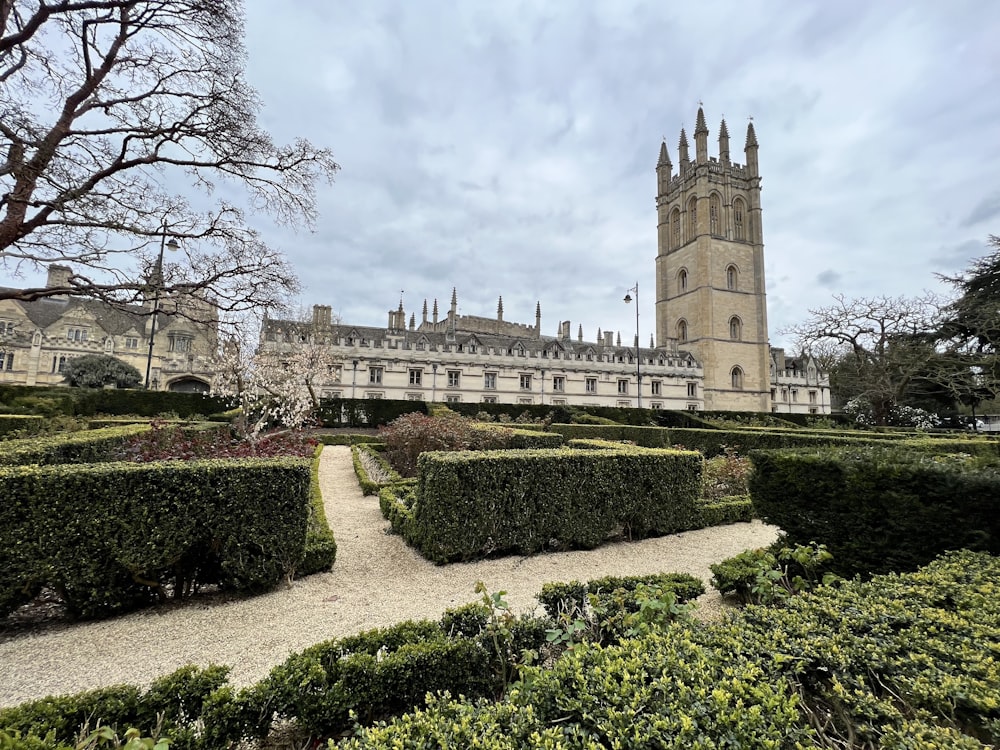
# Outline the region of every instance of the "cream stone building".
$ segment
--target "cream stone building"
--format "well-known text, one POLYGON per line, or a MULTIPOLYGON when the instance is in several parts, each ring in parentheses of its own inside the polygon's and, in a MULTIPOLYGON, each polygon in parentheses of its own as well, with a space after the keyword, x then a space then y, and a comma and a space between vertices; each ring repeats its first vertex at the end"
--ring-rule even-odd
POLYGON ((436 299, 429 317, 425 300, 420 322, 411 314, 408 326, 402 303, 390 313, 386 328, 333 323, 329 307, 316 305, 312 322, 265 320, 260 346, 281 351, 308 340, 327 342, 338 362, 321 391, 327 397, 416 399, 432 401, 562 405, 641 406, 656 409, 718 410, 815 414, 831 413, 829 380, 812 357, 786 357, 783 350, 769 347, 764 270, 758 143, 752 121, 747 127, 744 165, 731 161, 727 123, 720 123, 718 156, 708 156, 708 132, 702 107, 698 110, 694 134, 695 152, 691 160, 686 133, 681 129, 676 173, 664 142, 657 163, 656 335, 649 348, 621 344, 620 334, 599 330, 595 340, 584 340, 581 326, 573 337, 570 322, 559 322, 555 336, 542 335, 540 303, 536 307, 534 325, 504 321, 502 298, 495 318, 458 315, 454 289, 449 312, 440 318, 436 299))
MULTIPOLYGON (((9 299, 0 301, 0 382, 33 385, 65 385, 63 372, 70 359, 89 354, 111 355, 135 367, 144 378, 150 363, 150 389, 207 393, 210 387, 217 344, 217 330, 210 306, 191 298, 166 297, 160 298, 151 358, 149 344, 153 323, 153 299, 139 305, 116 308, 94 300, 56 296, 28 302, 9 299)), ((49 267, 47 287, 63 286, 72 271, 69 267, 54 264, 49 267)))
POLYGON ((555 337, 541 334, 541 306, 537 303, 534 325, 504 321, 502 297, 498 302, 496 318, 457 314, 457 292, 453 289, 449 312, 440 318, 436 299, 430 316, 425 300, 420 323, 412 313, 408 324, 402 303, 388 314, 388 325, 383 328, 334 323, 328 306, 314 305, 312 321, 266 320, 262 328, 261 347, 273 351, 291 351, 306 341, 330 346, 338 363, 319 386, 321 395, 329 398, 402 399, 449 402, 636 407, 641 402, 645 408, 701 410, 704 406, 702 395, 703 372, 699 363, 686 352, 669 347, 622 346, 619 335, 599 331, 595 340, 584 340, 581 325, 573 337, 570 321, 559 322, 555 337))

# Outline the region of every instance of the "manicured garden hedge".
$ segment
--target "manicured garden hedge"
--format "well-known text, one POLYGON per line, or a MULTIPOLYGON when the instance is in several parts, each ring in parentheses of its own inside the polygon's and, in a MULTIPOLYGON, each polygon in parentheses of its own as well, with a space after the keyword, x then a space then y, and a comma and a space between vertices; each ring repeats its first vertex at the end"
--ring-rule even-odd
POLYGON ((136 415, 149 417, 170 413, 185 418, 197 415, 206 415, 223 411, 229 407, 226 399, 201 394, 133 389, 102 389, 13 385, 0 385, 0 403, 29 410, 36 406, 70 416, 92 416, 97 414, 116 415, 136 415))
POLYGON ((563 436, 553 431, 542 431, 538 429, 532 429, 533 426, 522 428, 517 425, 508 424, 474 423, 472 426, 474 433, 481 433, 489 443, 489 433, 501 432, 504 449, 530 449, 557 448, 563 445, 563 436))
POLYGON ((390 484, 401 481, 403 479, 389 464, 380 450, 375 449, 385 447, 378 444, 356 444, 351 446, 353 466, 360 486, 364 495, 377 495, 384 484, 390 484), (372 477, 366 467, 366 462, 374 464, 377 468, 376 475, 380 471, 389 480, 380 482, 372 477))
POLYGON ((38 701, 0 711, 0 731, 25 735, 4 745, 11 750, 40 750, 74 743, 80 723, 98 718, 119 730, 135 725, 148 737, 159 713, 174 750, 227 748, 267 731, 274 717, 294 720, 306 733, 354 731, 339 747, 345 750, 440 747, 516 750, 523 748, 760 748, 877 747, 892 750, 983 750, 1000 742, 1000 667, 995 656, 1000 648, 1000 557, 965 552, 949 554, 916 573, 849 581, 794 598, 781 608, 753 606, 711 625, 675 621, 656 633, 603 648, 580 642, 555 661, 523 668, 500 702, 475 700, 495 693, 499 653, 509 660, 545 640, 544 619, 496 622, 481 604, 446 612, 440 623, 412 622, 322 644, 292 656, 258 684, 238 692, 226 683, 225 668, 186 668, 157 681, 148 692, 125 686, 38 701), (428 698, 426 707, 383 724, 361 728, 351 722, 352 707, 361 724, 419 703, 425 690, 446 689, 451 693, 428 698))
POLYGON ((12 432, 25 431, 33 431, 39 429, 45 422, 45 417, 33 415, 9 414, 0 414, 0 436, 6 435, 12 432))
POLYGON ((951 455, 936 455, 904 448, 874 447, 817 451, 768 451, 751 453, 754 469, 749 486, 758 516, 787 532, 789 544, 824 543, 834 557, 834 571, 844 576, 913 570, 947 549, 969 548, 1000 553, 1000 463, 951 455))
POLYGON ((302 557, 295 569, 295 576, 300 577, 330 570, 335 562, 337 547, 334 535, 330 528, 325 514, 324 503, 319 484, 319 465, 322 447, 318 446, 312 461, 310 473, 309 508, 306 538, 302 557))
POLYGON ((148 424, 113 427, 0 442, 0 465, 88 463, 106 461, 131 438, 152 428, 148 424))
POLYGON ((671 446, 671 431, 661 427, 618 425, 558 424, 552 424, 549 429, 553 432, 561 434, 566 440, 587 439, 594 439, 616 441, 629 441, 641 446, 653 448, 666 448, 671 446))
POLYGON ((536 598, 551 618, 558 618, 561 613, 585 610, 587 603, 587 595, 608 596, 617 590, 634 594, 638 587, 643 586, 672 591, 679 602, 689 602, 706 592, 702 580, 688 574, 672 573, 661 573, 640 576, 610 576, 590 580, 584 583, 578 581, 545 583, 536 598))
POLYGON ((700 516, 698 504, 701 475, 701 455, 691 452, 627 448, 615 450, 556 450, 457 452, 430 452, 421 454, 418 463, 419 481, 415 502, 408 508, 383 496, 382 505, 395 529, 426 557, 439 563, 472 559, 498 553, 532 554, 547 549, 593 548, 622 530, 632 538, 667 534, 698 527, 700 516))
POLYGON ((185 594, 199 585, 216 584, 238 591, 262 591, 293 573, 304 555, 310 498, 309 462, 302 459, 228 459, 207 461, 1 467, 0 477, 6 499, 0 506, 0 614, 7 614, 46 586, 56 589, 73 615, 92 617, 123 611, 162 595, 168 586, 177 594, 185 594))
POLYGON ((387 399, 359 399, 334 398, 321 400, 316 417, 324 428, 365 428, 382 426, 405 414, 414 413, 427 414, 428 407, 426 402, 422 401, 387 399))

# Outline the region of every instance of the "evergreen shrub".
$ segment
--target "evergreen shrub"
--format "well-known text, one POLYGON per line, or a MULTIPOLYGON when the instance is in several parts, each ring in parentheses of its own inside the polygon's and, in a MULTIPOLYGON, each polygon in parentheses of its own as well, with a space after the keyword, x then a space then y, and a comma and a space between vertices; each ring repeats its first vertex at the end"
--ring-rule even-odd
POLYGON ((781 528, 787 535, 787 545, 815 543, 825 544, 834 557, 833 572, 847 576, 914 570, 948 549, 970 548, 1000 554, 1000 462, 951 454, 937 455, 905 449, 872 446, 863 449, 768 451, 751 453, 754 468, 749 486, 756 511, 762 519, 781 528))
POLYGON ((702 456, 689 452, 628 447, 615 450, 563 450, 427 452, 418 457, 419 479, 415 501, 409 509, 386 502, 394 528, 427 558, 439 563, 478 558, 501 553, 531 554, 548 549, 594 548, 619 532, 637 538, 674 533, 697 527, 700 521, 699 502, 702 456))
POLYGON ((295 568, 295 576, 300 577, 328 571, 333 567, 336 557, 337 547, 334 535, 329 526, 325 512, 324 503, 319 484, 319 465, 322 448, 318 446, 313 457, 310 471, 309 510, 305 543, 302 556, 295 568))
POLYGON ((0 506, 0 614, 7 614, 46 586, 56 589, 73 615, 91 617, 120 612, 162 596, 168 586, 179 597, 202 585, 213 584, 241 592, 263 591, 293 573, 303 556, 309 512, 310 467, 307 460, 284 458, 69 465, 0 467, 6 502, 0 506))
POLYGON ((23 434, 36 431, 42 428, 46 421, 45 417, 38 415, 4 414, 0 414, 0 437, 16 432, 23 434))
POLYGON ((111 427, 72 433, 62 433, 0 442, 0 465, 51 464, 86 463, 107 461, 119 456, 127 442, 136 436, 150 431, 151 427, 147 424, 111 427))
POLYGON ((724 497, 714 501, 703 500, 699 507, 701 521, 700 527, 705 528, 742 522, 749 522, 753 520, 755 512, 751 497, 747 495, 724 497))
POLYGON ((383 451, 376 448, 383 448, 382 444, 359 443, 351 446, 353 467, 364 495, 377 495, 384 484, 399 482, 402 478, 390 465, 383 455, 383 451), (366 465, 375 465, 377 478, 373 478, 366 465))
POLYGON ((662 427, 622 425, 584 424, 552 424, 549 429, 563 436, 565 440, 584 439, 594 439, 616 441, 627 441, 644 447, 655 448, 666 448, 671 446, 670 431, 662 427))
MULTIPOLYGON (((660 573, 656 574, 619 577, 611 576, 591 580, 585 583, 574 581, 566 583, 545 583, 536 598, 550 617, 558 618, 561 613, 584 609, 587 603, 587 595, 606 596, 620 590, 633 595, 638 587, 643 586, 672 591, 679 602, 684 603, 695 599, 706 591, 702 580, 688 574, 678 573, 660 573)), ((634 599, 630 602, 634 605, 634 599)))

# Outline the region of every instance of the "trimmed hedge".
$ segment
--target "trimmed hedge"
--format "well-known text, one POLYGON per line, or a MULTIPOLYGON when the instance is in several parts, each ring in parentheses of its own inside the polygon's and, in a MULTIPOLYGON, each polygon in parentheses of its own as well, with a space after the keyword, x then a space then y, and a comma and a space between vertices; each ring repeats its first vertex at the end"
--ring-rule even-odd
POLYGON ((323 433, 316 433, 311 436, 316 438, 319 442, 325 445, 338 446, 350 446, 358 444, 375 444, 383 442, 381 437, 377 435, 362 434, 356 433, 341 433, 337 434, 323 433))
POLYGON ((326 517, 323 499, 319 484, 319 467, 322 447, 318 446, 313 458, 310 471, 309 510, 306 537, 302 557, 297 564, 295 570, 296 577, 300 577, 331 570, 336 558, 337 547, 333 532, 330 528, 326 517))
POLYGON ((152 428, 147 424, 131 425, 7 441, 0 443, 0 465, 53 464, 86 463, 107 461, 110 456, 114 455, 134 436, 148 431, 152 428))
POLYGON ((755 511, 750 495, 726 497, 714 502, 702 502, 699 509, 701 516, 701 527, 705 528, 741 522, 749 522, 753 520, 755 511))
POLYGON ((472 428, 474 433, 480 433, 488 444, 492 444, 500 440, 503 444, 501 448, 515 450, 557 448, 562 446, 564 440, 562 435, 555 432, 540 431, 541 426, 537 429, 532 429, 532 425, 521 426, 504 424, 480 423, 473 423, 472 428), (500 436, 493 435, 500 432, 500 436))
POLYGON ((0 615, 32 599, 44 585, 56 589, 72 615, 92 617, 123 611, 161 597, 167 586, 179 597, 206 583, 245 592, 264 591, 294 572, 303 557, 309 513, 310 464, 302 459, 282 458, 172 462, 0 467, 0 483, 4 487, 5 501, 0 507, 0 615))
POLYGON ((553 432, 561 434, 566 440, 583 439, 595 439, 615 441, 628 441, 640 446, 652 448, 667 448, 671 446, 671 431, 660 427, 621 425, 558 424, 552 424, 549 429, 553 432))
POLYGON ((867 747, 932 750, 981 749, 1000 741, 1000 703, 997 698, 1000 670, 995 655, 1000 645, 1000 598, 995 595, 1000 559, 965 553, 945 557, 917 574, 851 582, 792 599, 784 608, 750 607, 718 624, 702 626, 676 621, 662 633, 604 648, 579 644, 550 668, 522 669, 522 681, 498 704, 473 703, 444 697, 428 698, 427 707, 384 725, 362 730, 341 745, 344 750, 395 747, 474 747, 489 750, 542 747, 552 748, 867 747))
POLYGON ((558 618, 561 612, 583 611, 586 606, 588 594, 606 597, 616 591, 620 590, 633 595, 638 587, 644 586, 673 592, 678 602, 683 603, 697 598, 706 591, 702 580, 688 574, 678 573, 659 573, 655 574, 622 577, 610 576, 591 580, 585 583, 574 581, 566 583, 545 583, 536 598, 543 607, 549 617, 558 618))
POLYGON ((334 398, 332 399, 322 399, 315 415, 324 428, 363 427, 378 427, 386 424, 405 414, 414 413, 428 414, 427 402, 392 399, 354 399, 334 398))
POLYGON ((36 431, 42 427, 46 421, 45 417, 34 415, 8 414, 0 414, 0 436, 6 435, 12 432, 27 431, 36 431))
POLYGON ((353 467, 364 495, 377 495, 383 485, 402 481, 402 477, 390 466, 388 462, 372 444, 356 444, 351 446, 353 467), (380 482, 373 480, 365 466, 365 460, 376 463, 378 468, 389 478, 387 482, 380 482))
POLYGON ((631 538, 674 533, 698 527, 702 459, 698 453, 630 448, 614 450, 570 450, 427 452, 419 455, 417 499, 411 508, 390 507, 390 520, 398 531, 427 558, 439 563, 473 559, 500 553, 532 554, 547 549, 594 548, 623 529, 631 538))
POLYGON ((749 485, 753 503, 761 518, 786 532, 788 546, 816 542, 825 545, 834 556, 833 572, 846 576, 913 570, 948 549, 968 548, 1000 554, 1000 462, 916 452, 902 448, 872 447, 862 449, 814 451, 769 451, 750 454, 754 468, 749 485))
POLYGON ((192 393, 130 389, 103 389, 10 385, 0 385, 0 403, 15 405, 20 404, 30 404, 32 399, 58 408, 59 412, 71 416, 93 416, 97 414, 116 415, 136 415, 150 417, 172 413, 184 418, 221 412, 228 408, 228 402, 224 398, 192 393))

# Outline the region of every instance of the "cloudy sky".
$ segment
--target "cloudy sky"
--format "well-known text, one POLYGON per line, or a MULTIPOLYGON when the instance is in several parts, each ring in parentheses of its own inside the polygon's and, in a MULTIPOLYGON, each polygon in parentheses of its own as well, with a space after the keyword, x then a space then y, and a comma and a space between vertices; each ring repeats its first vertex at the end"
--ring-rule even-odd
POLYGON ((991 0, 836 0, 747 0, 743 2, 461 0, 333 2, 326 0, 246 0, 248 76, 264 103, 260 121, 280 143, 302 136, 331 149, 342 168, 335 183, 322 189, 316 231, 292 231, 259 221, 266 238, 289 257, 303 283, 301 305, 328 304, 347 322, 382 326, 402 295, 408 314, 437 297, 444 313, 455 286, 462 314, 493 316, 502 294, 506 319, 533 324, 536 300, 541 302, 544 333, 552 335, 567 318, 591 340, 598 329, 619 330, 628 342, 635 330, 634 308, 623 303, 624 292, 638 281, 643 344, 652 332, 656 246, 655 165, 662 137, 676 165, 679 128, 692 132, 699 102, 705 102, 711 156, 717 153, 718 121, 727 118, 734 160, 742 162, 745 127, 751 115, 759 140, 769 318, 772 343, 788 343, 779 333, 840 292, 850 297, 946 290, 934 273, 956 273, 986 251, 988 234, 1000 234, 1000 4, 991 0))

